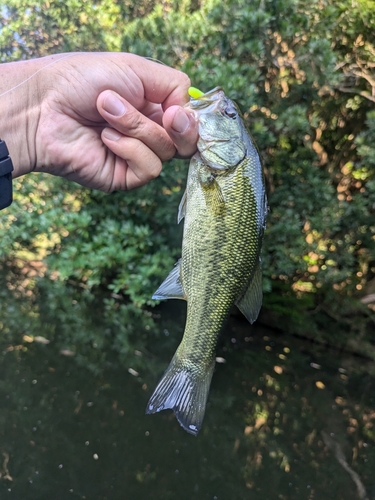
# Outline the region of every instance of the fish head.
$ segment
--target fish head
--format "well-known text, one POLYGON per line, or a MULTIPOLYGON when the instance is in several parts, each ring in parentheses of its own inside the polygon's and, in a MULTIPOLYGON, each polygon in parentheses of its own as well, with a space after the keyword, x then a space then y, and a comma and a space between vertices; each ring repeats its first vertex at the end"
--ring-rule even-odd
POLYGON ((243 138, 244 130, 244 126, 240 111, 234 102, 229 99, 224 93, 223 88, 217 87, 199 97, 191 99, 187 106, 195 115, 198 123, 198 128, 199 138, 197 146, 202 160, 206 166, 215 171, 223 171, 232 169, 242 161, 246 155, 246 144, 243 138))

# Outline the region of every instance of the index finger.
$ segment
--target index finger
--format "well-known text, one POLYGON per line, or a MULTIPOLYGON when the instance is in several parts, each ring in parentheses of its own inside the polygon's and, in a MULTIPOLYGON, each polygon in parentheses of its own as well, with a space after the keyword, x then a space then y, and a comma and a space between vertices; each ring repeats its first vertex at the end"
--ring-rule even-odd
POLYGON ((145 98, 150 101, 156 103, 161 104, 164 110, 173 105, 183 105, 189 101, 188 90, 191 85, 190 79, 185 73, 167 66, 144 58, 133 54, 129 54, 128 65, 140 79, 143 85, 145 98))

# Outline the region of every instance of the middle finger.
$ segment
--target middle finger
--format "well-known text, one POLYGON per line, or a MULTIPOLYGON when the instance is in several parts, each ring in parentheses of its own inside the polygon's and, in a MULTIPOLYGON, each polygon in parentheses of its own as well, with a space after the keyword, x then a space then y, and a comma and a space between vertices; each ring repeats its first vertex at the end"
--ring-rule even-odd
POLYGON ((166 132, 163 127, 137 110, 127 101, 113 91, 104 91, 99 96, 97 100, 97 108, 102 117, 114 128, 124 135, 140 140, 147 146, 163 161, 167 160, 173 157, 176 151, 172 140, 166 132))

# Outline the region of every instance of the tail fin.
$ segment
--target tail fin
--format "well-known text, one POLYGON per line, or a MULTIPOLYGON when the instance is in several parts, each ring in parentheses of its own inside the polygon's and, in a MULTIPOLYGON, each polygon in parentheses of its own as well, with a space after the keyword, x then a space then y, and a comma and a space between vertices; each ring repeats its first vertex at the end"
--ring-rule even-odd
POLYGON ((214 360, 207 368, 197 367, 185 363, 175 354, 168 368, 157 386, 148 403, 146 410, 147 414, 155 413, 165 409, 172 409, 180 425, 190 434, 197 435, 201 427, 205 411, 207 398, 215 364, 214 360))

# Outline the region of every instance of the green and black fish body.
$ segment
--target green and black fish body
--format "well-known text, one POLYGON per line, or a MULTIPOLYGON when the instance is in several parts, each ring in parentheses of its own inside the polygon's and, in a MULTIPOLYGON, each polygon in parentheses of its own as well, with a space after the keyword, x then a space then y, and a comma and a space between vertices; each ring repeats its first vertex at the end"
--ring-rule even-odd
POLYGON ((257 318, 262 302, 262 281, 260 265, 260 256, 267 206, 262 168, 258 152, 237 108, 219 87, 210 92, 190 101, 187 106, 196 114, 199 132, 198 151, 191 160, 186 190, 179 208, 178 220, 185 219, 181 258, 167 278, 152 297, 158 299, 178 298, 187 300, 187 319, 183 339, 169 366, 150 399, 146 412, 153 413, 169 408, 173 409, 179 422, 186 431, 196 435, 201 427, 215 362, 215 351, 218 335, 227 319, 233 304, 237 305, 251 323, 257 318))

